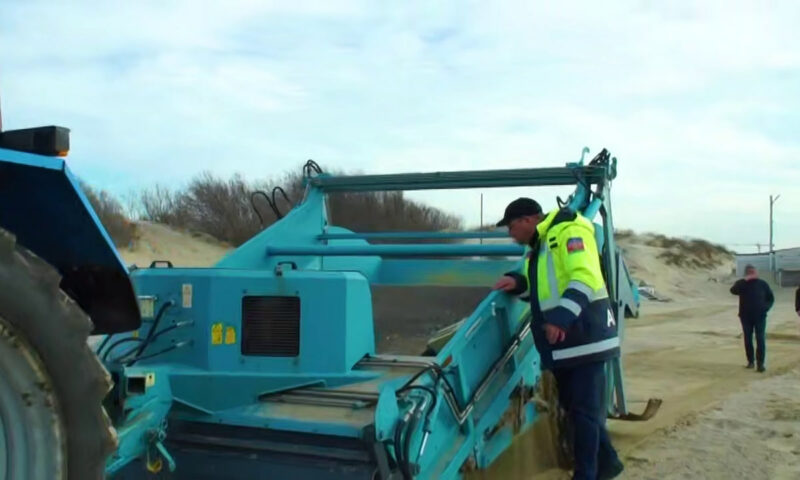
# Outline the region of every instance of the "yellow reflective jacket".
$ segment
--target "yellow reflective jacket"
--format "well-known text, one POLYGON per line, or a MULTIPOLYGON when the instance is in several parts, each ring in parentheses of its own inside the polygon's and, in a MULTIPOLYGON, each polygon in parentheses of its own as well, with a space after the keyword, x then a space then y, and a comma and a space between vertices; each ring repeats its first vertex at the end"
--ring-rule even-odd
POLYGON ((555 210, 550 212, 538 226, 536 242, 527 250, 522 275, 514 275, 518 280, 517 293, 530 292, 534 338, 545 368, 555 368, 608 359, 619 354, 619 341, 616 322, 612 314, 594 232, 594 225, 582 215, 566 210, 555 210), (554 345, 548 343, 544 334, 544 323, 554 324, 567 332, 565 340, 554 345))

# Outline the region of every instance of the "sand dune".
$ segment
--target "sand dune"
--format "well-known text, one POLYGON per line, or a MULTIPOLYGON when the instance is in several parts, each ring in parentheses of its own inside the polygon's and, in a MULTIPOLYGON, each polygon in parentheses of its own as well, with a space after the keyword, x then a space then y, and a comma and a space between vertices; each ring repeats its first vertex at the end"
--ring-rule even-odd
POLYGON ((137 237, 130 248, 121 249, 120 253, 127 265, 136 264, 139 268, 149 266, 154 260, 169 260, 177 267, 207 267, 215 263, 231 250, 231 247, 205 235, 187 232, 182 232, 164 225, 145 222, 137 222, 137 237))
MULTIPOLYGON (((744 357, 735 299, 728 291, 733 278, 733 259, 719 252, 710 260, 700 255, 694 264, 706 262, 705 266, 677 266, 666 261, 676 255, 692 257, 698 252, 676 251, 680 246, 658 246, 651 235, 624 236, 620 242, 633 277, 650 285, 670 302, 643 301, 640 318, 627 320, 623 346, 629 408, 639 411, 648 397, 659 397, 665 401, 659 414, 649 422, 608 422, 614 441, 628 465, 622 479, 718 479, 737 478, 760 479, 800 479, 800 348, 798 320, 792 306, 793 290, 776 288, 777 304, 768 321, 768 371, 764 375, 743 368, 744 357)), ((139 238, 132 249, 121 251, 126 262, 145 266, 153 260, 170 259, 176 266, 211 266, 231 248, 206 237, 176 231, 161 225, 141 224, 139 238)), ((481 478, 524 479, 538 478, 569 479, 567 472, 555 470, 529 453, 537 442, 523 439, 481 478)), ((426 325, 420 325, 421 331, 412 341, 424 344, 426 325)))

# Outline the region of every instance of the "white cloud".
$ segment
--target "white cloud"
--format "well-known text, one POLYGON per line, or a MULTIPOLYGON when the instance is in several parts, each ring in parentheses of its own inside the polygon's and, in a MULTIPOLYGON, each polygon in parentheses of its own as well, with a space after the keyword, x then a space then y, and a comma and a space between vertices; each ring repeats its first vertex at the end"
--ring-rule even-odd
MULTIPOLYGON (((251 177, 271 176, 312 157, 327 167, 376 172, 555 166, 578 159, 582 146, 607 147, 621 160, 614 195, 617 223, 629 228, 702 236, 728 243, 765 240, 764 204, 770 192, 783 192, 781 209, 800 202, 793 192, 800 181, 800 167, 796 166, 800 145, 790 126, 800 124, 800 37, 796 34, 800 8, 795 2, 714 2, 537 4, 529 2, 422 2, 376 6, 369 2, 269 2, 241 0, 234 2, 72 2, 62 5, 40 2, 7 2, 0 17, 0 83, 6 128, 56 122, 73 128, 73 169, 97 186, 121 190, 158 181, 181 182, 204 168, 225 175, 240 171, 251 177)), ((479 191, 460 194, 413 193, 477 223, 479 191)), ((778 245, 800 244, 800 219, 783 213, 778 245)), ((486 218, 491 218, 522 190, 486 192, 486 218)), ((542 193, 550 207, 561 189, 542 193)))

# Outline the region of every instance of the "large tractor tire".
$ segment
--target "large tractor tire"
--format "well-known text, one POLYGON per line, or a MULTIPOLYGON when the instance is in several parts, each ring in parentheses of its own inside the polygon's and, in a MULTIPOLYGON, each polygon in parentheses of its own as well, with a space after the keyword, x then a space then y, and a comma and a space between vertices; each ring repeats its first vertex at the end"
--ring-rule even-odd
POLYGON ((14 242, 13 236, 0 229, 0 480, 94 480, 103 478, 105 461, 116 445, 116 435, 102 406, 103 399, 110 389, 110 377, 88 345, 87 340, 92 328, 90 319, 59 287, 60 276, 51 266, 14 242))

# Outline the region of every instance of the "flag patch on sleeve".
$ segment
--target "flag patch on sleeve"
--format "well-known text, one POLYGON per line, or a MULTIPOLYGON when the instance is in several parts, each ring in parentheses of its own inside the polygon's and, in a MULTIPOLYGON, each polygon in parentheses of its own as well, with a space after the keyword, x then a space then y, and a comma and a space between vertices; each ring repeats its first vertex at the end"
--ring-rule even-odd
POLYGON ((583 251, 585 250, 583 239, 579 237, 574 237, 567 240, 567 249, 568 253, 573 253, 583 251))

